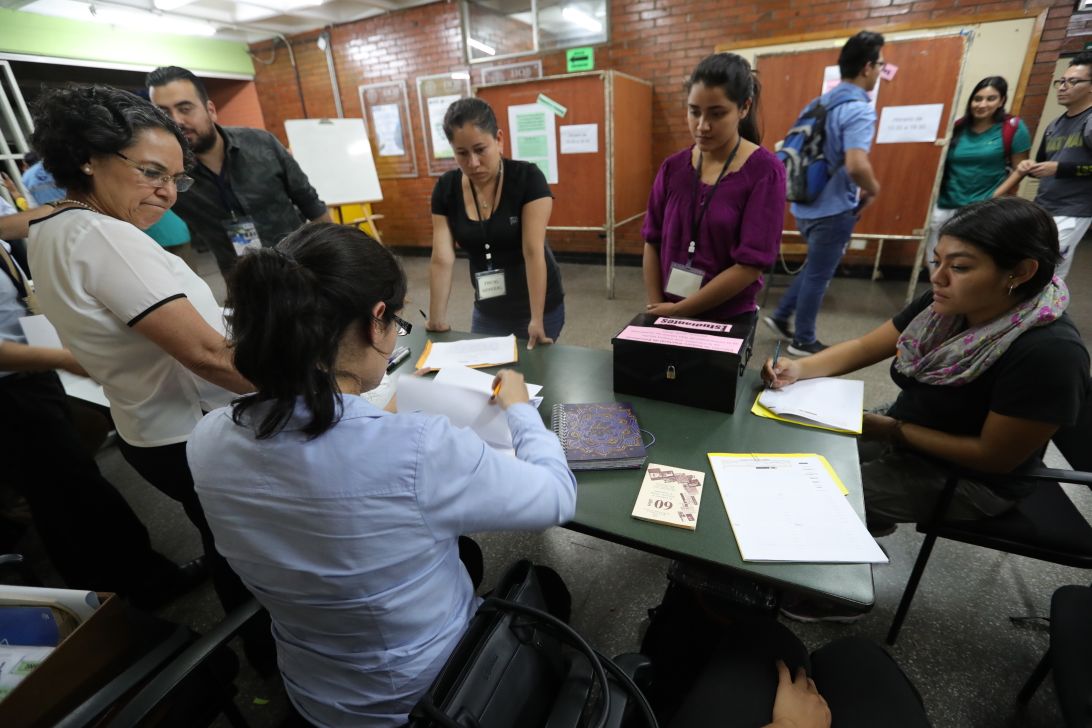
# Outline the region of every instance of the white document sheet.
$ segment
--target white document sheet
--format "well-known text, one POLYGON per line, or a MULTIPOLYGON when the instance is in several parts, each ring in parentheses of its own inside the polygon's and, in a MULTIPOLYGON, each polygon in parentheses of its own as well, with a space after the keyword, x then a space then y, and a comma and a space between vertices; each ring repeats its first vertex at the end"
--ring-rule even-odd
POLYGON ((788 457, 774 455, 709 453, 709 460, 740 550, 743 560, 755 562, 850 563, 885 563, 889 561, 839 489, 824 460, 817 455, 796 455, 788 457))
POLYGON ((801 380, 777 390, 769 389, 762 391, 759 397, 759 403, 782 418, 860 434, 862 429, 863 413, 863 381, 824 377, 801 380))
POLYGON ((936 140, 944 104, 922 104, 924 105, 889 106, 882 109, 875 144, 929 142, 936 140))
POLYGON ((419 360, 417 368, 430 369, 440 369, 453 366, 493 366, 517 362, 516 336, 510 335, 505 337, 491 337, 476 339, 469 339, 446 343, 429 342, 424 356, 419 360))
MULTIPOLYGON (((110 406, 101 386, 94 380, 59 369, 58 374, 67 395, 106 408, 110 406)), ((44 315, 39 314, 20 318, 19 322, 29 345, 47 348, 63 348, 56 329, 44 315)))
MULTIPOLYGON (((446 416, 455 427, 469 427, 494 448, 510 452, 514 446, 504 411, 497 403, 490 402, 492 375, 464 368, 450 367, 443 370, 433 380, 412 376, 402 376, 397 381, 398 411, 403 412, 419 411, 446 416)), ((527 385, 532 396, 541 390, 541 385, 527 385)))

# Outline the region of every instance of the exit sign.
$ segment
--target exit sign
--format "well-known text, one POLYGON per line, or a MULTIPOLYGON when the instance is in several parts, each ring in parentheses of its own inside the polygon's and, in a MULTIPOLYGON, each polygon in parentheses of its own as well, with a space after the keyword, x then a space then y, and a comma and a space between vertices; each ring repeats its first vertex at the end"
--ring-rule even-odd
POLYGON ((566 54, 567 68, 567 72, 574 72, 594 70, 594 48, 590 47, 576 48, 567 50, 566 54))

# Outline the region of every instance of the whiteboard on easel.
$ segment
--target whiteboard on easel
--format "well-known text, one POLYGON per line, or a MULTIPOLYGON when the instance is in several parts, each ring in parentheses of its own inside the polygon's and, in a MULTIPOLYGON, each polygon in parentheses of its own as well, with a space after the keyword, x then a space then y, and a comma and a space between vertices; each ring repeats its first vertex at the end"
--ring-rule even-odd
POLYGON ((323 201, 329 206, 380 201, 383 197, 371 147, 363 119, 305 119, 285 121, 285 128, 293 156, 305 173, 323 201))

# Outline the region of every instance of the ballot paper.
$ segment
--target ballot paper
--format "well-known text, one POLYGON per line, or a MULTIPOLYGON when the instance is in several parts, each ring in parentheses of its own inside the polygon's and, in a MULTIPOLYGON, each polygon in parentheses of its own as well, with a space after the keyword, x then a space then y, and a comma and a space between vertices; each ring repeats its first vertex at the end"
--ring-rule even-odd
MULTIPOLYGON (((500 450, 511 451, 513 447, 512 438, 503 409, 496 403, 491 401, 493 376, 464 367, 444 367, 433 380, 415 376, 400 376, 397 383, 398 408, 400 412, 419 411, 446 416, 455 427, 469 427, 491 446, 500 450)), ((543 388, 539 385, 527 384, 527 390, 533 398, 531 402, 536 408, 541 402, 541 398, 533 397, 543 388)))
POLYGON ((884 563, 888 560, 839 488, 837 475, 822 456, 815 454, 745 454, 709 453, 708 457, 743 560, 751 562, 850 563, 884 563))
POLYGON ((416 369, 439 369, 452 366, 475 367, 488 367, 517 362, 518 351, 514 334, 504 337, 491 337, 461 340, 455 342, 439 343, 429 340, 416 365, 416 369))
MULTIPOLYGON (((59 369, 58 376, 67 395, 108 409, 110 405, 101 386, 92 379, 59 369)), ((63 348, 56 329, 43 314, 19 318, 19 322, 29 345, 47 348, 63 348)))
MULTIPOLYGON (((759 394, 757 404, 765 408, 774 418, 799 424, 842 432, 860 434, 862 430, 863 412, 863 381, 838 378, 816 378, 801 380, 778 389, 766 389, 759 394)), ((770 416, 756 410, 758 416, 770 416)))

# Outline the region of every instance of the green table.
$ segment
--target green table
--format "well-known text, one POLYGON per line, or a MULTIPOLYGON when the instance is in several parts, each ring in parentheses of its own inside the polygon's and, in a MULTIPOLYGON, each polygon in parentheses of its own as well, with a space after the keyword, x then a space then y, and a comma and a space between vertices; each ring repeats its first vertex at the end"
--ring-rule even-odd
MULTIPOLYGON (((565 527, 594 536, 673 559, 704 561, 747 574, 758 580, 854 606, 869 607, 875 602, 870 564, 780 564, 743 562, 706 455, 710 452, 820 453, 827 458, 850 492, 848 497, 857 513, 863 516, 863 497, 856 438, 811 428, 797 427, 753 416, 749 409, 761 384, 753 365, 742 379, 734 415, 613 393, 612 352, 560 345, 542 346, 528 352, 520 341, 519 363, 512 367, 522 372, 528 382, 543 385, 541 413, 548 423, 553 404, 627 401, 633 404, 641 427, 657 437, 648 452, 648 461, 706 472, 705 491, 695 532, 633 519, 630 515, 645 469, 579 472, 576 517, 565 527)), ((424 327, 420 325, 409 338, 413 356, 401 369, 409 371, 423 349, 424 327)), ((454 341, 471 335, 456 332, 428 335, 435 341, 454 341)))

